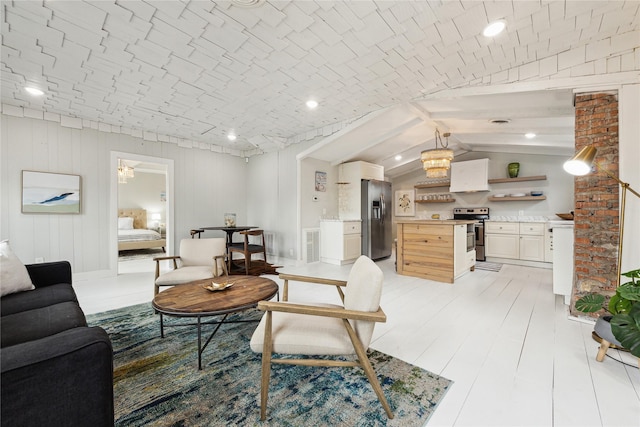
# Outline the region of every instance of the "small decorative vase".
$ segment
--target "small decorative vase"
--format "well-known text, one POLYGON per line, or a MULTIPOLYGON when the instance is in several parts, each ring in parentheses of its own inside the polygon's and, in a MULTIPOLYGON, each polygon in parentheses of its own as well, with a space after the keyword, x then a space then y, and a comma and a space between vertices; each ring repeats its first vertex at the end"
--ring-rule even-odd
POLYGON ((226 227, 235 227, 236 225, 236 214, 234 213, 225 213, 224 216, 224 223, 226 227))
POLYGON ((508 166, 508 172, 509 178, 515 178, 518 176, 519 172, 519 168, 520 164, 517 162, 513 162, 515 163, 509 163, 508 166))

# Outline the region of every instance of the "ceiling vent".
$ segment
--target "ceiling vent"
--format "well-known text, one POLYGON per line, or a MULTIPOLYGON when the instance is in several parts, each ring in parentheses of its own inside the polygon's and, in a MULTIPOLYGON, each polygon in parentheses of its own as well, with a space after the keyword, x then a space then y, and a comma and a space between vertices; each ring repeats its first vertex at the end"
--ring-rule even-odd
POLYGON ((506 124, 510 123, 510 120, 508 119, 492 119, 488 121, 493 124, 497 124, 501 125, 502 124, 506 124))

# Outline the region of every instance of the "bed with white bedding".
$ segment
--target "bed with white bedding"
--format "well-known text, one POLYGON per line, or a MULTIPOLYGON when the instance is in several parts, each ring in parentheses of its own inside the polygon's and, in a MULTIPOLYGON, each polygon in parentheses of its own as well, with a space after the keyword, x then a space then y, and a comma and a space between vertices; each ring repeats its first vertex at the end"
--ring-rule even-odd
POLYGON ((118 251, 155 248, 162 248, 163 252, 166 245, 166 240, 157 231, 151 230, 146 228, 147 222, 147 217, 146 210, 142 209, 119 209, 118 216, 118 251))

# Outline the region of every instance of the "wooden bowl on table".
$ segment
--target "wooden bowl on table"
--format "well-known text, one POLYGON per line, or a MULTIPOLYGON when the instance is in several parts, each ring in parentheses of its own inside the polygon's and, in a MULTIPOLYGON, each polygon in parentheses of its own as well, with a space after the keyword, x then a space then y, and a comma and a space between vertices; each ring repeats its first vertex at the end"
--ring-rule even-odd
POLYGON ((574 217, 573 213, 556 213, 557 216, 564 220, 573 220, 574 218, 574 217))

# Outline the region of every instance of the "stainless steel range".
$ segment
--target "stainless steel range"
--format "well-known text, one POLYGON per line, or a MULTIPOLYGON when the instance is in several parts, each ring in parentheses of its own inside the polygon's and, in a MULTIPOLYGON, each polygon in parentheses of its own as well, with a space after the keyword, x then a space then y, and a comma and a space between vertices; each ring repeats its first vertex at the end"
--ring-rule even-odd
POLYGON ((484 221, 489 219, 489 208, 482 207, 480 208, 454 208, 453 213, 453 219, 460 220, 475 220, 474 228, 475 234, 475 239, 476 261, 485 261, 485 256, 484 221))

